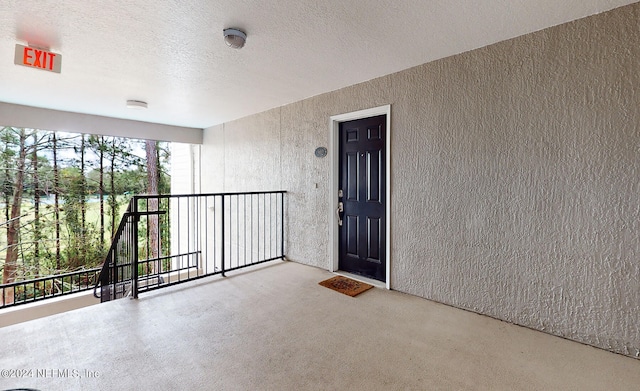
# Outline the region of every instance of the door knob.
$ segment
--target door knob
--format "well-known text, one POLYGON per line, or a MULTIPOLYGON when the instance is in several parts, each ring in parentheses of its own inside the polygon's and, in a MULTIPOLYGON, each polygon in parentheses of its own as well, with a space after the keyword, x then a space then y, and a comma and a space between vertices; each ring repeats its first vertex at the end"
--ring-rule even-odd
POLYGON ((343 202, 339 202, 336 210, 336 214, 338 218, 338 225, 341 226, 342 226, 343 221, 342 220, 342 216, 341 214, 344 210, 343 202))

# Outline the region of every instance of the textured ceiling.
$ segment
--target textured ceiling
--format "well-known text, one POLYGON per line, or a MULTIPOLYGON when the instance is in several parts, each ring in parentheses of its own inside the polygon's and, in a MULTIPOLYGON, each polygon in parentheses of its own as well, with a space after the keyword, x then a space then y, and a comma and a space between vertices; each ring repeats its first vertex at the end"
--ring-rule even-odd
POLYGON ((517 36, 635 2, 627 0, 294 0, 263 1, 248 0, 0 0, 0 101, 61 110, 190 127, 205 127, 251 114, 517 36), (63 56, 62 73, 58 74, 13 65, 15 43, 47 47, 63 56), (225 46, 221 31, 227 27, 239 27, 249 34, 245 48, 236 51, 225 46), (126 99, 146 100, 150 107, 143 112, 125 109, 126 99))

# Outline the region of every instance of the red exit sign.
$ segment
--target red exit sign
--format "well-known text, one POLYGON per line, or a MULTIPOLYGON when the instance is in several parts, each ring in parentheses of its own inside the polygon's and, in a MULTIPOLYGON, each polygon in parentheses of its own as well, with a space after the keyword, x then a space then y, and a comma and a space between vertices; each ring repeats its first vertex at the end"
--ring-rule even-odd
POLYGON ((32 47, 16 44, 14 60, 15 64, 40 69, 57 73, 61 73, 61 64, 62 58, 61 54, 54 53, 49 51, 32 47))

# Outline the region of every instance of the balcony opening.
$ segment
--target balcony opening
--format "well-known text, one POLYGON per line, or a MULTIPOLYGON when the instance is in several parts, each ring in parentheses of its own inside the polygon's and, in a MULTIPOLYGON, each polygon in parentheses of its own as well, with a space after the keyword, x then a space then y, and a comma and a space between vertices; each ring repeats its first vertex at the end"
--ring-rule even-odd
MULTIPOLYGON (((171 144, 167 142, 6 126, 0 126, 0 272, 2 285, 0 307, 11 306, 91 289, 95 285, 113 236, 132 196, 136 194, 167 194, 171 192, 171 144), (28 284, 14 285, 28 280, 28 284)), ((160 229, 158 236, 168 235, 151 220, 149 226, 152 231, 160 229)))

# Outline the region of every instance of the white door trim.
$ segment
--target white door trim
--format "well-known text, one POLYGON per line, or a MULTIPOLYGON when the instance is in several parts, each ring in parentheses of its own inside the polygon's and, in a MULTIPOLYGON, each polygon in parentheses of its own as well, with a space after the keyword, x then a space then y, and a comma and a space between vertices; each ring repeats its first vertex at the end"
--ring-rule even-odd
POLYGON ((330 267, 330 271, 334 272, 339 269, 339 234, 336 211, 338 202, 339 178, 339 123, 381 115, 386 115, 386 211, 386 288, 391 290, 391 170, 391 139, 390 135, 391 127, 391 105, 386 105, 354 112, 331 116, 329 123, 330 140, 329 144, 330 172, 329 201, 330 241, 330 249, 329 253, 331 257, 330 267))

